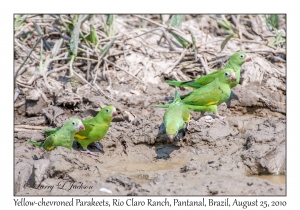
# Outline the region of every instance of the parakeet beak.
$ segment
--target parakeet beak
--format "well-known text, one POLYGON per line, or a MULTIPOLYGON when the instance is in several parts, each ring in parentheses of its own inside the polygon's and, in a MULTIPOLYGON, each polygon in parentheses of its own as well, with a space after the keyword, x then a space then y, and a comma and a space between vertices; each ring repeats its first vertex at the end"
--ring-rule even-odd
POLYGON ((85 126, 81 123, 80 123, 77 128, 79 130, 85 130, 85 126))
POLYGON ((174 136, 175 135, 169 135, 170 142, 173 142, 174 136))
POLYGON ((236 76, 234 75, 233 74, 230 78, 231 83, 232 82, 236 82, 236 76))
POLYGON ((252 61, 252 58, 247 56, 246 60, 244 61, 248 62, 252 61))
POLYGON ((112 111, 112 116, 114 117, 118 115, 117 111, 115 110, 112 111))

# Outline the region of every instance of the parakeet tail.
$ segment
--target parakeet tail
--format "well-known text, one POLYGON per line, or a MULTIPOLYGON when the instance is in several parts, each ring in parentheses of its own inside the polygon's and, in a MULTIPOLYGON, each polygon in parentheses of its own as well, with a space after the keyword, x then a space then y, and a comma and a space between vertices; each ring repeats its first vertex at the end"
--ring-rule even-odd
POLYGON ((202 85, 194 82, 195 81, 180 81, 170 80, 166 80, 166 82, 170 85, 176 86, 187 87, 196 89, 202 87, 202 85))
POLYGON ((177 90, 175 90, 175 94, 174 101, 176 102, 180 102, 181 99, 180 98, 179 94, 177 90))
POLYGON ((169 104, 159 104, 157 105, 153 105, 153 107, 160 108, 167 108, 171 105, 169 104))
POLYGON ((53 129, 55 130, 46 130, 42 131, 46 134, 49 135, 56 133, 58 129, 53 129))
POLYGON ((31 141, 27 143, 34 145, 35 146, 43 147, 42 146, 43 142, 33 142, 31 141))

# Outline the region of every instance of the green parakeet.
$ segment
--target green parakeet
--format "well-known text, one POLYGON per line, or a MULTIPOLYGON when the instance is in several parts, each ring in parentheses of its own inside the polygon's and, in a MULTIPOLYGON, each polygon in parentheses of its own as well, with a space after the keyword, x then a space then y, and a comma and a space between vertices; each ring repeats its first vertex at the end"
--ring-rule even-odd
MULTIPOLYGON (((234 71, 236 77, 236 81, 230 83, 230 88, 232 88, 236 86, 240 81, 240 73, 242 65, 246 62, 250 62, 252 60, 251 57, 247 56, 245 52, 240 51, 233 54, 230 58, 227 64, 223 70, 225 69, 234 71)), ((208 84, 212 82, 222 73, 221 70, 218 70, 206 75, 200 77, 195 80, 189 81, 175 81, 167 80, 166 82, 171 85, 177 86, 188 87, 196 89, 208 84)))
POLYGON ((45 150, 50 151, 59 146, 65 147, 73 151, 72 147, 75 133, 81 130, 85 130, 85 127, 82 122, 82 121, 76 118, 72 118, 65 122, 65 124, 55 133, 47 137, 44 142, 33 142, 31 141, 28 143, 37 146, 43 147, 45 150))
MULTIPOLYGON (((88 150, 87 147, 89 144, 94 143, 94 144, 99 150, 103 151, 103 148, 98 144, 96 144, 96 142, 101 140, 106 134, 109 128, 111 122, 114 116, 118 115, 117 114, 116 108, 112 106, 107 106, 103 108, 102 108, 95 117, 85 120, 82 121, 83 125, 85 126, 85 130, 80 131, 76 133, 74 137, 76 141, 80 144, 84 151, 80 151, 86 153, 93 155, 97 155, 97 154, 88 150)), ((56 132, 56 130, 46 130, 45 133, 51 133, 56 132)))
MULTIPOLYGON (((218 77, 212 82, 202 87, 197 89, 186 95, 182 97, 182 101, 185 103, 188 108, 195 111, 206 112, 213 112, 217 118, 223 119, 224 117, 218 115, 217 106, 229 99, 231 92, 230 84, 236 81, 236 77, 234 71, 230 69, 224 69, 220 71, 219 77, 218 77)), ((166 104, 162 105, 157 105, 155 107, 166 108, 170 106, 170 104, 166 104)))
POLYGON ((169 106, 164 115, 163 119, 166 130, 166 132, 170 140, 171 143, 175 137, 176 137, 179 130, 181 130, 190 119, 190 114, 189 110, 184 103, 180 98, 180 97, 177 90, 175 92, 175 96, 173 101, 169 106))

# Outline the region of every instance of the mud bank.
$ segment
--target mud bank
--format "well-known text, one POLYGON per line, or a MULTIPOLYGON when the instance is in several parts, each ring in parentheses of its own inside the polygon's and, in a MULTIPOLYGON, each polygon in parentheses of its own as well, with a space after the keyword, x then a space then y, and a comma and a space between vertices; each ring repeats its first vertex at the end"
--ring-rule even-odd
MULTIPOLYGON (((284 181, 275 181, 274 176, 285 181, 286 165, 286 90, 285 65, 280 62, 273 64, 264 57, 254 52, 248 52, 253 61, 243 66, 240 84, 233 88, 231 98, 226 102, 226 106, 219 106, 219 114, 228 117, 223 120, 216 119, 207 112, 204 117, 195 112, 191 112, 191 120, 185 133, 180 133, 175 141, 170 143, 161 126, 165 109, 153 108, 153 104, 166 103, 174 96, 175 89, 165 83, 164 79, 177 79, 179 74, 184 79, 193 79, 204 74, 203 66, 196 62, 197 66, 190 67, 182 61, 178 63, 179 67, 174 70, 174 66, 181 54, 168 53, 164 45, 158 46, 154 35, 144 36, 148 51, 146 52, 140 42, 134 39, 125 42, 122 49, 119 44, 109 53, 117 55, 110 57, 112 61, 123 67, 130 63, 129 72, 142 80, 143 84, 125 72, 107 64, 106 74, 102 68, 102 78, 94 81, 107 96, 96 92, 87 84, 78 78, 75 87, 69 77, 68 70, 52 73, 48 76, 46 85, 44 78, 39 76, 32 85, 19 85, 20 93, 15 102, 14 121, 15 125, 14 138, 14 195, 286 195, 286 185, 284 181), (84 119, 94 116, 104 105, 112 105, 116 107, 119 114, 112 122, 108 133, 101 142, 106 152, 102 153, 96 148, 90 147, 91 151, 99 153, 97 157, 81 153, 81 148, 74 142, 73 153, 67 149, 59 147, 50 152, 28 144, 29 141, 41 141, 45 139, 42 129, 60 126, 68 119, 74 116, 84 119), (125 57, 123 50, 129 48, 125 57)), ((219 52, 219 45, 208 45, 203 54, 207 62, 214 62, 220 59, 207 50, 219 52)), ((28 81, 37 73, 35 69, 29 66, 18 77, 18 83, 28 81)), ((228 43, 223 52, 227 57, 242 47, 233 41, 228 43)), ((118 30, 126 33, 130 28, 125 28, 127 16, 119 19, 118 30)), ((85 79, 86 69, 78 64, 74 70, 85 79)), ((259 44, 243 44, 242 48, 253 49, 265 49, 259 44)), ((201 43, 203 32, 197 27, 194 31, 198 43, 201 43)), ((211 71, 218 70, 227 59, 223 59, 218 65, 209 67, 211 71)), ((183 25, 184 30, 188 25, 195 26, 200 23, 190 20, 183 25)), ((180 94, 187 94, 191 89, 179 88, 180 94)), ((16 68, 21 62, 16 57, 16 68)), ((91 71, 91 75, 96 76, 96 72, 91 71)), ((207 41, 213 40, 210 36, 207 41)), ((132 21, 139 22, 137 18, 132 21)))

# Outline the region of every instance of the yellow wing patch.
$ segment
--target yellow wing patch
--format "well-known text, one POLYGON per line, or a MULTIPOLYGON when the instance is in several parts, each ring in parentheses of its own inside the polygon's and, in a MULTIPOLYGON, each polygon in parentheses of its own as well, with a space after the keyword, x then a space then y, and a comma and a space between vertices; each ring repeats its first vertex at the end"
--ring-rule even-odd
POLYGON ((48 147, 44 148, 48 151, 50 151, 54 149, 56 147, 53 146, 48 147))
POLYGON ((86 139, 87 137, 86 136, 82 136, 78 134, 75 134, 75 138, 82 140, 82 139, 86 139))
POLYGON ((204 105, 206 106, 213 105, 217 104, 219 100, 215 101, 213 101, 206 104, 204 105))
POLYGON ((185 122, 189 122, 190 120, 190 114, 188 118, 185 122))

